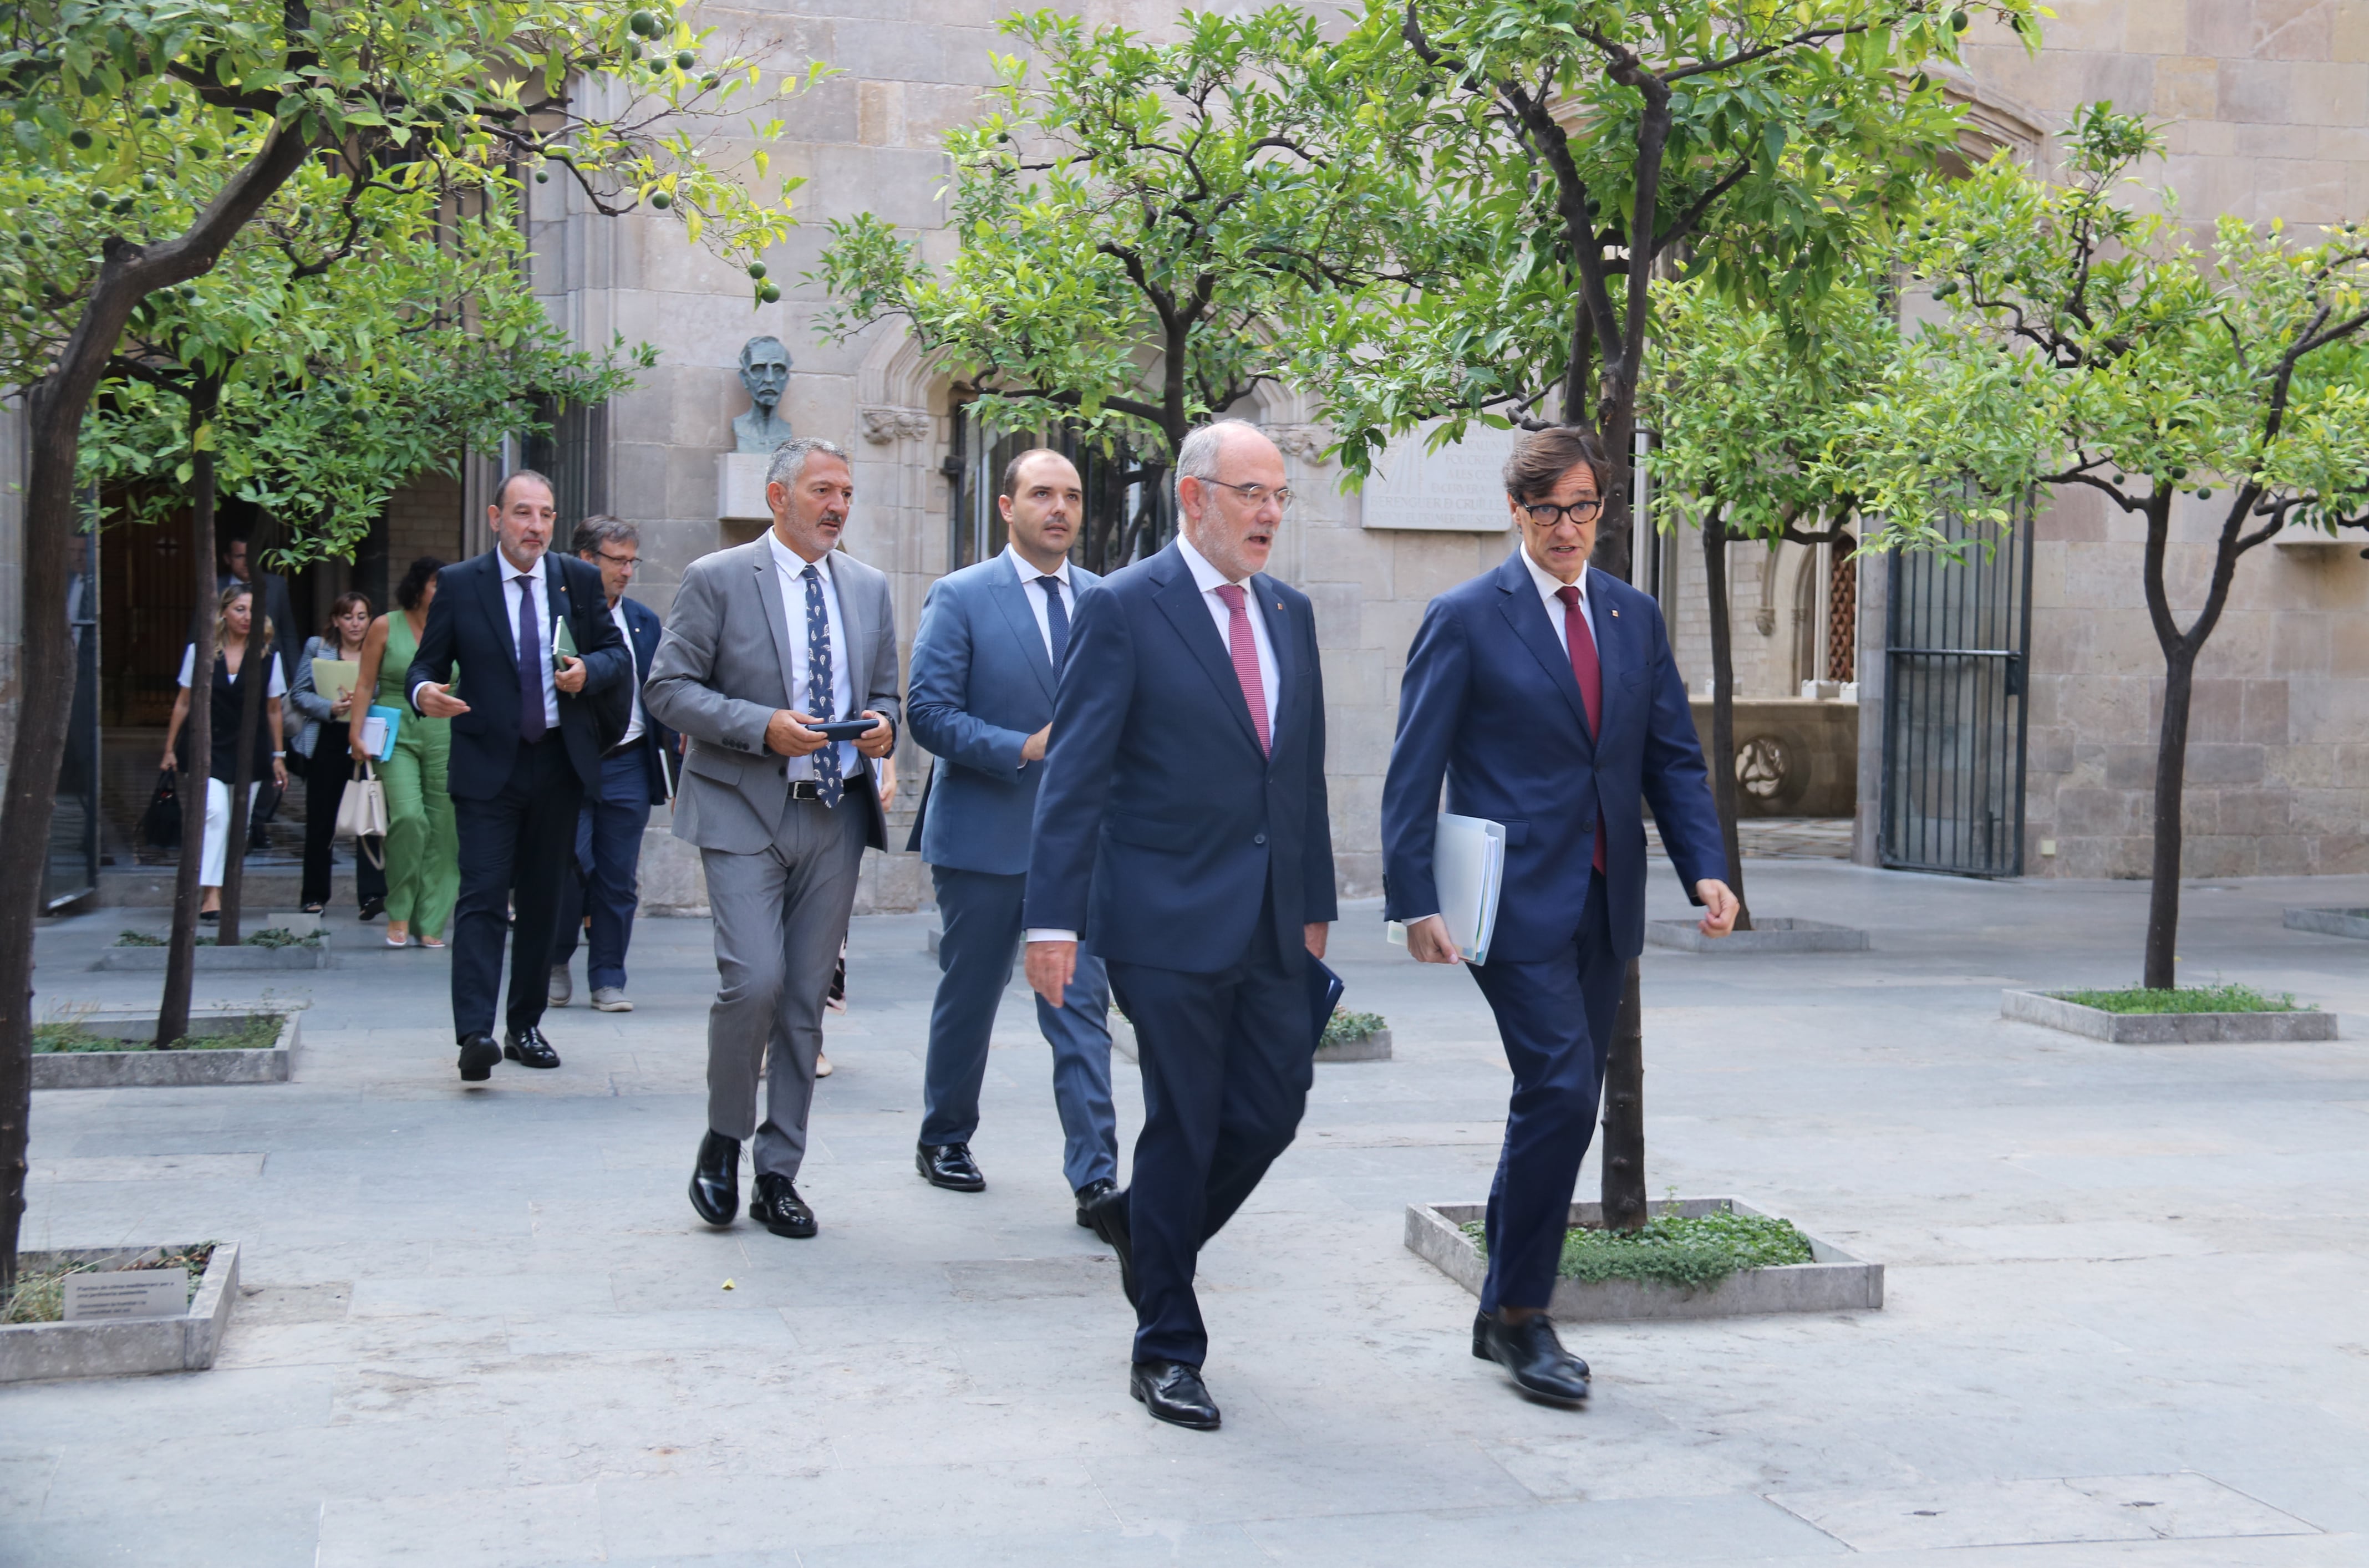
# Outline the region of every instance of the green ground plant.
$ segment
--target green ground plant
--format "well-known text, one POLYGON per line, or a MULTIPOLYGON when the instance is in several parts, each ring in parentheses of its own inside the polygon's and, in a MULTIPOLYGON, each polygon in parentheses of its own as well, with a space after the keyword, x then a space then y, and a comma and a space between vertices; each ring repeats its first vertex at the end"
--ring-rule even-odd
POLYGON ((2157 990, 2141 987, 2114 990, 2066 990, 2048 993, 2055 999, 2119 1014, 2151 1014, 2234 1013, 2277 1013, 2315 1010, 2305 1004, 2299 1004, 2292 993, 2267 995, 2245 984, 2232 983, 2157 990))
MULTIPOLYGON (((21 1274, 0 1308, 0 1324, 27 1324, 63 1321, 64 1284, 69 1276, 100 1272, 97 1263, 79 1262, 56 1265, 21 1274)), ((166 1250, 155 1258, 128 1265, 132 1269, 182 1268, 189 1272, 189 1299, 193 1301, 216 1243, 210 1242, 189 1247, 166 1250)))
MULTIPOLYGON (((1631 1232, 1574 1226, 1567 1231, 1558 1267, 1559 1277, 1591 1283, 1618 1279, 1675 1286, 1689 1293, 1712 1288, 1731 1275, 1747 1269, 1804 1264, 1814 1261, 1809 1242, 1789 1220, 1722 1211, 1696 1217, 1657 1216, 1631 1232)), ((1459 1228, 1485 1257, 1486 1250, 1482 1226, 1476 1222, 1459 1228)))
POLYGON ((1356 1043, 1369 1038, 1388 1026, 1385 1018, 1379 1014, 1336 1008, 1322 1032, 1321 1047, 1332 1047, 1356 1043))

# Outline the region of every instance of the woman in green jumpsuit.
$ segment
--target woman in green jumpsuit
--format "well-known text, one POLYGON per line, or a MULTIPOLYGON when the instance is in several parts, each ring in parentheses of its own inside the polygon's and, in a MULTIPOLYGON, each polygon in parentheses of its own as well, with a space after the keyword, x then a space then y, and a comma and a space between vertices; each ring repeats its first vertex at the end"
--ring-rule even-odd
MULTIPOLYGON (((431 556, 413 561, 395 596, 400 609, 373 622, 364 647, 359 681, 375 692, 375 704, 401 710, 395 755, 374 765, 385 795, 390 827, 385 839, 387 946, 405 946, 415 933, 426 947, 440 948, 456 900, 459 882, 454 812, 447 786, 451 721, 422 716, 413 708, 404 687, 436 589, 436 574, 445 564, 431 556)), ((349 739, 357 758, 365 756, 360 742, 365 709, 355 707, 349 739)))

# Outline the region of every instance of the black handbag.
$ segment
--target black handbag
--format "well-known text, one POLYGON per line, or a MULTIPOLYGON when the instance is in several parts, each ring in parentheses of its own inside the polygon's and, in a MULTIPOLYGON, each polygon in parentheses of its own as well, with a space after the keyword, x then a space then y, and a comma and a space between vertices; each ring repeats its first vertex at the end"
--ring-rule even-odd
POLYGON ((182 810, 177 795, 177 770, 161 768, 151 799, 141 818, 140 830, 143 841, 151 847, 161 850, 177 849, 181 841, 182 810))

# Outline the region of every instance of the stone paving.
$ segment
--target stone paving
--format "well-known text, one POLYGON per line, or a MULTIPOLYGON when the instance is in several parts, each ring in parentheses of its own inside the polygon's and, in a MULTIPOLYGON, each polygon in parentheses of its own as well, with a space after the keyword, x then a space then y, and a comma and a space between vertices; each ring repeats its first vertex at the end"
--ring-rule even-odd
MULTIPOLYGON (((808 1243, 697 1225, 681 1192, 702 1121, 702 1005, 714 979, 704 921, 648 921, 636 938, 633 1014, 555 1013, 550 1030, 568 1065, 464 1093, 452 1071, 441 957, 348 945, 329 972, 205 980, 212 999, 309 998, 304 1053, 290 1085, 38 1095, 27 1247, 240 1238, 248 1290, 211 1372, 0 1389, 0 1563, 354 1564, 1233 1564, 1930 1562, 1938 1568, 2363 1564, 2369 1542, 2369 944, 2283 929, 2284 904, 2369 904, 2369 878, 2198 885, 2187 898, 2186 972, 2290 990, 2342 1014, 2343 1039, 2311 1047, 2117 1047, 1999 1019, 2001 987, 2123 982, 2134 972, 2146 889, 2137 884, 1974 884, 1814 862, 1755 862, 1750 892, 1762 913, 1848 921, 1872 931, 1873 952, 1787 958, 1647 954, 1648 1135, 1655 1194, 1739 1195, 1890 1266, 1882 1312, 1573 1328, 1598 1379, 1585 1413, 1527 1405, 1467 1349, 1471 1300, 1400 1244, 1404 1204, 1484 1192, 1504 1109, 1504 1062, 1470 979, 1406 963, 1359 905, 1335 936, 1352 1004, 1389 1015, 1397 1060, 1322 1068, 1300 1139, 1204 1260, 1221 1433, 1156 1426, 1123 1391, 1129 1319, 1106 1254, 1070 1221, 1043 1047, 1015 987, 999 1029, 978 1151, 991 1185, 978 1197, 928 1189, 910 1168, 927 998, 926 916, 865 918, 852 937, 853 1013, 833 1022, 806 1181, 823 1234, 808 1243)), ((86 971, 100 944, 149 911, 109 910, 43 930, 40 1005, 152 1000, 154 979, 86 971)), ((1665 876, 1653 912, 1681 912, 1665 876)), ((1130 1123, 1139 1080, 1117 1070, 1130 1123)))

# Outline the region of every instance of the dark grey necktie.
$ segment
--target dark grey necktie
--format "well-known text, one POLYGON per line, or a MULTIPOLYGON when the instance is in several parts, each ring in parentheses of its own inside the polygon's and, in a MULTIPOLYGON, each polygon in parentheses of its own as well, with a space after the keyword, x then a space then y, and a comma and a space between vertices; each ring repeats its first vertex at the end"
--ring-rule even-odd
MULTIPOLYGON (((822 584, 817 567, 809 562, 801 574, 806 591, 808 679, 808 711, 818 719, 827 720, 835 717, 831 696, 833 651, 822 584)), ((827 807, 835 807, 842 797, 843 787, 837 742, 828 742, 812 755, 819 798, 827 807)))
POLYGON ((1053 668, 1058 676, 1064 664, 1070 633, 1070 622, 1060 591, 1060 581, 1058 577, 1044 574, 1034 580, 1043 589, 1047 602, 1048 633, 1053 668))

